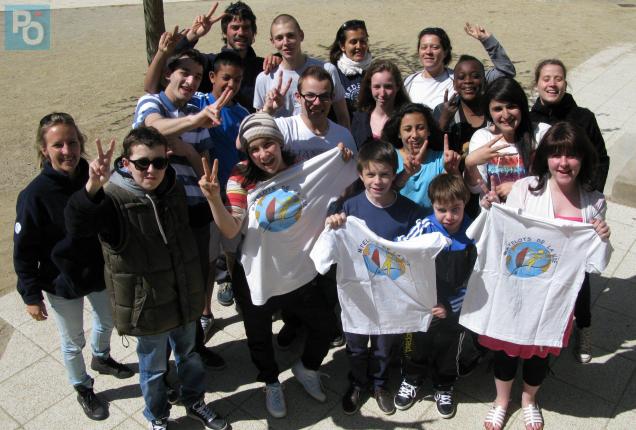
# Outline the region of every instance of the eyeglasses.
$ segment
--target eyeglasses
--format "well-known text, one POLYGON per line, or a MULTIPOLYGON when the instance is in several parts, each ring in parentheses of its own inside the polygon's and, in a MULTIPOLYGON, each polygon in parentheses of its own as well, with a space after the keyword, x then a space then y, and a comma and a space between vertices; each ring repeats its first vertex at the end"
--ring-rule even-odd
POLYGON ((342 30, 362 28, 366 31, 366 26, 364 21, 355 19, 353 20, 349 20, 342 24, 341 28, 342 30))
POLYGON ((298 94, 305 100, 310 103, 313 103, 318 98, 320 102, 324 102, 331 101, 332 97, 331 93, 316 94, 312 93, 308 93, 304 94, 300 93, 298 94))
POLYGON ((168 158, 162 157, 155 158, 151 160, 145 157, 134 160, 129 158, 129 162, 135 166, 137 170, 143 171, 148 169, 152 165, 156 169, 161 170, 165 169, 168 165, 168 158))

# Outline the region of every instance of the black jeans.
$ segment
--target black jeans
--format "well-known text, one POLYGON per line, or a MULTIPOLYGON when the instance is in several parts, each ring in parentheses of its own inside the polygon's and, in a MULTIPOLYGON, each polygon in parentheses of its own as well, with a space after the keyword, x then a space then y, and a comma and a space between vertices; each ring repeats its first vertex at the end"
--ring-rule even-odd
POLYGON ((271 298, 263 305, 254 305, 251 299, 246 277, 242 265, 236 262, 232 276, 234 293, 243 314, 243 320, 252 361, 258 370, 257 380, 267 384, 277 382, 279 371, 274 354, 272 342, 272 315, 279 309, 299 319, 307 329, 307 336, 301 360, 306 369, 318 370, 329 349, 335 322, 335 316, 332 308, 328 307, 323 295, 318 291, 315 280, 289 293, 271 298))
POLYGON ((420 386, 429 373, 434 387, 441 390, 452 388, 457 378, 458 372, 457 368, 458 352, 460 336, 464 329, 456 321, 448 318, 443 319, 434 319, 427 332, 417 332, 412 334, 412 349, 409 355, 404 359, 403 370, 403 376, 410 385, 420 386))

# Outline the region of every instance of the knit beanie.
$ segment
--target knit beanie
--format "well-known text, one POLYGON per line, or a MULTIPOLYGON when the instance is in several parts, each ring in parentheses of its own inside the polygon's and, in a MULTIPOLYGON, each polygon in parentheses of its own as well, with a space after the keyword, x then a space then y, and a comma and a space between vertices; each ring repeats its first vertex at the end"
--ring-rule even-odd
POLYGON ((262 112, 258 112, 249 115, 243 120, 239 128, 239 137, 242 150, 247 153, 249 143, 258 138, 268 137, 277 141, 281 144, 283 144, 284 138, 273 117, 266 113, 262 112))

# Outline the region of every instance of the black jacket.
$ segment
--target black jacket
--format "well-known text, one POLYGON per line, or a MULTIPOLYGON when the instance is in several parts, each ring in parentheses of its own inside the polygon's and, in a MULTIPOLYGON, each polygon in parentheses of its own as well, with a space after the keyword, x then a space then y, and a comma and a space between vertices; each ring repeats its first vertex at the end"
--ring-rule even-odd
POLYGON ((77 175, 73 178, 55 170, 50 163, 46 163, 40 174, 19 194, 16 209, 16 221, 14 231, 14 266, 17 276, 17 288, 26 304, 37 304, 43 300, 43 290, 67 299, 77 298, 105 288, 103 274, 103 259, 99 242, 96 235, 79 238, 70 237, 65 229, 64 210, 71 195, 85 185, 88 177, 88 163, 82 159, 77 168, 77 175))
POLYGON ((559 104, 546 106, 538 98, 533 106, 530 113, 532 122, 543 122, 552 125, 557 122, 562 121, 566 121, 579 126, 584 129, 588 137, 591 141, 597 152, 598 158, 598 166, 593 185, 596 190, 602 193, 604 188, 608 173, 610 160, 606 148, 604 140, 594 114, 589 109, 583 108, 578 106, 570 94, 566 93, 559 104))

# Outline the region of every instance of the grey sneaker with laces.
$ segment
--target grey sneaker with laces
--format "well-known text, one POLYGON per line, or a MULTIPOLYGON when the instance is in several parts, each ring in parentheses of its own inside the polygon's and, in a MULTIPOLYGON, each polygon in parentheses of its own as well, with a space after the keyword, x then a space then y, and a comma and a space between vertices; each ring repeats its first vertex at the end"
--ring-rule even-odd
POLYGON ((326 402, 326 396, 322 388, 322 384, 320 378, 322 374, 318 371, 310 370, 305 367, 299 359, 291 368, 292 372, 296 378, 301 384, 309 395, 319 402, 326 402))
POLYGON ((286 404, 284 395, 283 388, 279 382, 268 384, 267 383, 264 389, 266 397, 266 407, 269 414, 275 418, 281 418, 286 416, 287 412, 286 404))

